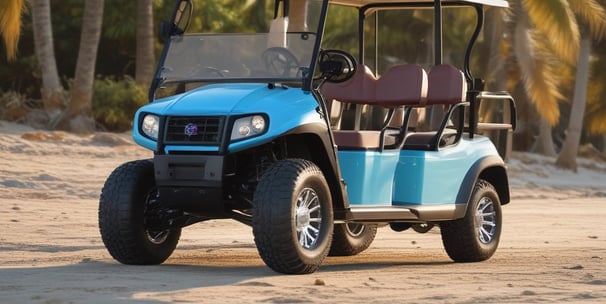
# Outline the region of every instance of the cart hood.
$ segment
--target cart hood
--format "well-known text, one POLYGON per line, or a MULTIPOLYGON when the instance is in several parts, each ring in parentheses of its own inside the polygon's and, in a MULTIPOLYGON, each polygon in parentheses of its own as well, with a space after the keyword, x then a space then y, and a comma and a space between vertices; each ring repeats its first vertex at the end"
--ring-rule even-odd
POLYGON ((221 84, 209 85, 192 90, 188 92, 159 100, 144 107, 144 111, 152 112, 161 115, 230 115, 238 114, 252 113, 260 109, 267 108, 270 104, 274 105, 281 102, 288 103, 294 102, 306 95, 301 89, 295 88, 285 88, 278 86, 273 87, 266 84, 254 83, 256 84, 221 84))

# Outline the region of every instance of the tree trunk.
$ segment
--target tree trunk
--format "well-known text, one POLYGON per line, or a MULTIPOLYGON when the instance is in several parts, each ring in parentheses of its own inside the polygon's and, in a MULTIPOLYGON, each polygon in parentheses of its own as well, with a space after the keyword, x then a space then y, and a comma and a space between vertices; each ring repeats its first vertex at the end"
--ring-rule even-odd
POLYGON ((155 60, 154 55, 154 41, 153 18, 153 0, 137 0, 136 34, 136 67, 135 78, 137 83, 145 87, 149 86, 153 77, 155 60))
POLYGON ((78 133, 87 133, 95 130, 95 124, 92 111, 92 101, 95 67, 98 48, 101 33, 103 16, 104 0, 85 0, 84 7, 82 29, 78 57, 76 65, 75 78, 71 90, 71 96, 66 118, 69 130, 78 133))
POLYGON ((576 159, 580 142, 586 106, 589 69, 589 62, 591 50, 591 41, 589 37, 583 37, 580 44, 579 58, 576 73, 576 80, 571 110, 569 123, 566 134, 566 138, 561 151, 556 161, 556 166, 577 172, 577 166, 576 159))
POLYGON ((557 156, 553 142, 552 129, 551 125, 545 119, 541 118, 539 128, 539 134, 534 146, 533 149, 534 152, 547 156, 553 157, 557 156))
POLYGON ((64 106, 63 94, 63 90, 58 73, 55 56, 52 30, 50 6, 50 0, 32 0, 32 16, 35 50, 36 55, 41 72, 42 83, 41 94, 45 112, 49 117, 51 122, 57 117, 64 106))
MULTIPOLYGON (((530 19, 523 7, 521 1, 512 1, 516 16, 516 20, 513 37, 513 48, 528 99, 533 102, 533 107, 538 112, 541 117, 539 124, 539 137, 534 146, 535 150, 543 155, 556 156, 551 131, 551 125, 555 125, 559 112, 557 105, 557 99, 560 94, 550 80, 550 71, 546 63, 537 50, 537 44, 532 34, 530 19)), ((527 126, 532 122, 538 121, 529 119, 526 111, 520 110, 521 126, 527 126)))

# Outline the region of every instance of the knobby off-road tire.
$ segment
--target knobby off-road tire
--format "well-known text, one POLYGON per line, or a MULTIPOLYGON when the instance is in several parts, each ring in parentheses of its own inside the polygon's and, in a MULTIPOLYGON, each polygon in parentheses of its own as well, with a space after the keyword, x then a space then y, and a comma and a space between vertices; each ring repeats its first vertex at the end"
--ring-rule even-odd
POLYGON ((329 256, 351 256, 359 254, 368 248, 373 241, 376 235, 377 229, 377 225, 369 225, 353 223, 347 224, 335 224, 334 229, 332 244, 329 252, 329 256))
POLYGON ((156 189, 153 163, 149 160, 138 160, 123 164, 114 170, 106 181, 101 193, 99 208, 99 226, 102 239, 107 249, 113 258, 124 264, 143 265, 151 265, 163 263, 172 253, 176 247, 180 237, 181 228, 159 231, 150 231, 145 228, 145 216, 146 208, 156 200, 156 189))
POLYGON ((259 254, 267 266, 277 272, 288 274, 302 274, 311 273, 317 270, 329 252, 333 231, 333 217, 332 204, 329 187, 320 169, 312 162, 300 159, 289 159, 276 162, 262 176, 255 192, 253 202, 253 232, 255 241, 259 254))
POLYGON ((465 217, 457 220, 441 223, 440 227, 443 244, 450 258, 456 262, 476 262, 489 259, 495 252, 498 246, 502 228, 502 215, 499 197, 494 187, 488 182, 484 180, 478 180, 474 187, 467 209, 465 217))

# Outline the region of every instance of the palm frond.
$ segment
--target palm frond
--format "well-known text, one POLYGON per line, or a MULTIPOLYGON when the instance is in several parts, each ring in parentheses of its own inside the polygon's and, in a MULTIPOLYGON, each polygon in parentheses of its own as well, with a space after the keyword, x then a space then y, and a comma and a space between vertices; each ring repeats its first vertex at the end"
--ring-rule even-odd
POLYGON ((569 0, 570 8, 579 16, 581 20, 585 22, 588 27, 592 37, 596 40, 600 40, 606 37, 606 9, 600 3, 595 0, 569 0))
POLYGON ((539 114, 552 126, 556 125, 559 120, 560 112, 558 103, 563 97, 558 90, 557 81, 545 77, 545 75, 553 74, 552 68, 548 63, 541 59, 540 59, 535 62, 535 69, 531 74, 524 78, 525 85, 527 92, 535 106, 539 114))
POLYGON ((567 1, 559 0, 522 0, 523 6, 526 10, 534 28, 548 37, 552 52, 559 58, 569 63, 575 63, 577 59, 580 37, 579 29, 574 14, 567 1))
POLYGON ((24 0, 12 0, 8 1, 0 1, 0 33, 4 42, 6 47, 7 57, 8 60, 13 60, 16 55, 17 48, 21 27, 21 17, 24 5, 24 0))
POLYGON ((560 114, 558 101, 564 99, 559 90, 559 80, 558 75, 555 70, 557 60, 551 54, 547 49, 546 42, 543 38, 544 35, 535 30, 531 30, 526 33, 527 50, 517 50, 516 55, 522 81, 527 95, 534 105, 538 112, 549 124, 553 126, 558 123, 560 114))

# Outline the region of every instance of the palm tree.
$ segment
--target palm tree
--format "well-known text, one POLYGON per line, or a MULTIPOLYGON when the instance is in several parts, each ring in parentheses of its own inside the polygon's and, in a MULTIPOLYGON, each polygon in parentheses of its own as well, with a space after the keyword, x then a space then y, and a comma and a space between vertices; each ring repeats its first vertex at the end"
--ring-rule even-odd
POLYGON ((92 114, 92 105, 93 85, 95 73, 95 66, 102 25, 104 4, 104 0, 85 0, 84 5, 82 30, 80 40, 80 44, 76 66, 75 77, 70 92, 71 94, 67 114, 61 124, 61 128, 66 128, 74 132, 83 133, 94 131, 95 127, 95 123, 92 114))
POLYGON ((7 57, 8 60, 13 60, 16 55, 18 42, 21 29, 21 16, 24 9, 24 0, 11 0, 9 1, 0 1, 0 33, 6 47, 7 57))
POLYGON ((551 134, 551 127, 557 123, 560 115, 558 101, 564 99, 558 88, 560 81, 556 72, 558 62, 566 62, 572 64, 577 53, 576 46, 579 40, 578 28, 570 23, 572 16, 566 8, 568 7, 565 1, 524 0, 512 2, 514 23, 512 39, 514 61, 517 62, 517 68, 522 80, 522 84, 528 98, 532 103, 542 119, 539 123, 538 149, 543 154, 556 156, 551 134))
POLYGON ((153 18, 153 0, 137 0, 136 34, 136 65, 135 78, 137 83, 144 86, 148 86, 153 77, 155 60, 154 57, 154 41, 153 18))
POLYGON ((579 54, 579 48, 581 36, 575 13, 594 28, 601 18, 594 9, 601 6, 594 0, 556 0, 552 1, 536 0, 511 1, 513 9, 512 19, 514 24, 513 35, 513 52, 526 94, 541 117, 539 140, 543 141, 539 145, 543 154, 556 155, 551 134, 551 128, 559 121, 560 115, 558 101, 564 98, 559 88, 562 84, 560 77, 563 69, 568 69, 577 62, 579 54))
POLYGON ((63 94, 63 90, 58 73, 55 57, 50 8, 50 0, 32 0, 32 19, 34 36, 35 50, 41 72, 42 82, 41 95, 45 111, 49 117, 51 122, 59 116, 60 112, 64 105, 63 94))
POLYGON ((556 165, 563 168, 572 170, 576 172, 577 168, 576 158, 580 142, 587 101, 587 93, 589 82, 589 64, 591 52, 591 46, 592 38, 595 40, 600 40, 606 36, 606 10, 598 3, 594 0, 587 0, 585 1, 571 1, 571 6, 576 13, 583 19, 585 25, 582 29, 582 36, 576 73, 577 73, 573 99, 569 123, 567 131, 566 139, 556 161, 556 165))

